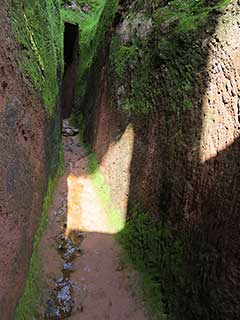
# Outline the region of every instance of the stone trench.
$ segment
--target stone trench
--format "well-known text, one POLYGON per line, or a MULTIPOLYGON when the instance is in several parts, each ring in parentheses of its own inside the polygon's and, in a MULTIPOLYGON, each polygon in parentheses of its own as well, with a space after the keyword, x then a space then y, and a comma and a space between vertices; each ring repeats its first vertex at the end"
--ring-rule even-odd
POLYGON ((106 320, 240 320, 240 214, 240 173, 240 8, 238 0, 173 0, 169 1, 111 0, 43 0, 39 1, 1 0, 0 21, 0 230, 1 237, 0 256, 0 320, 106 320))
POLYGON ((65 164, 65 171, 56 188, 53 204, 49 210, 48 225, 41 242, 40 251, 43 268, 42 278, 43 282, 43 298, 42 307, 39 311, 39 319, 130 319, 135 320, 148 319, 143 306, 136 292, 136 285, 137 277, 135 272, 121 262, 121 250, 114 236, 117 231, 115 226, 111 226, 108 215, 95 188, 87 169, 87 150, 79 143, 78 130, 70 126, 65 119, 62 132, 64 142, 65 164))

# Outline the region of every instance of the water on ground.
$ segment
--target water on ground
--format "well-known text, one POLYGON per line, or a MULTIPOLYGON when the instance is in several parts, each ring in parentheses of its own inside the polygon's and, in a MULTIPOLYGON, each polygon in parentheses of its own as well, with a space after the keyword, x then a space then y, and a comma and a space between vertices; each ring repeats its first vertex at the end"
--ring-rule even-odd
POLYGON ((134 272, 122 264, 120 258, 121 254, 119 246, 114 237, 114 231, 108 222, 108 218, 103 205, 88 173, 87 166, 87 152, 79 142, 79 136, 71 129, 66 129, 68 123, 67 120, 64 124, 64 131, 65 173, 60 179, 55 195, 54 202, 49 211, 49 222, 41 244, 41 253, 43 264, 43 272, 42 277, 44 286, 43 291, 43 303, 40 311, 41 319, 100 320, 142 320, 147 319, 141 302, 137 299, 133 289, 136 285, 136 276, 134 272))

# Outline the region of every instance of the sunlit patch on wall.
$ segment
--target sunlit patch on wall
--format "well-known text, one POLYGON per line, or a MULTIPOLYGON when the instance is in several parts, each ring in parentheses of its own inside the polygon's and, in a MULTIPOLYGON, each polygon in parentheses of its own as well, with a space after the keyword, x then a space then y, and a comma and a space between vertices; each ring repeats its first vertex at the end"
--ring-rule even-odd
POLYGON ((120 138, 109 146, 107 151, 102 159, 100 167, 105 176, 106 180, 111 187, 111 192, 115 205, 119 208, 124 219, 126 219, 130 187, 131 173, 130 171, 134 147, 135 135, 133 125, 129 124, 120 138))
POLYGON ((202 124, 203 122, 200 145, 200 161, 203 163, 210 159, 215 157, 222 151, 232 144, 239 135, 239 128, 240 126, 238 114, 239 114, 238 89, 239 76, 234 73, 234 68, 230 59, 227 62, 225 53, 211 45, 207 70, 210 70, 207 88, 202 101, 202 124), (223 65, 222 61, 226 61, 223 65))

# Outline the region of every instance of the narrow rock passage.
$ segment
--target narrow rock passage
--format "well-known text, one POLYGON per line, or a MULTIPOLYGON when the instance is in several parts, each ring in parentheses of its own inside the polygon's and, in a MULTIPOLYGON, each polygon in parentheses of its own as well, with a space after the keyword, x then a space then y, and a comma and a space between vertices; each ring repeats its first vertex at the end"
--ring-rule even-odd
MULTIPOLYGON (((86 151, 79 143, 79 137, 70 129, 66 129, 64 135, 65 167, 65 175, 61 177, 55 193, 54 203, 49 211, 49 222, 41 244, 41 255, 43 263, 43 279, 44 284, 43 301, 40 313, 40 319, 44 319, 101 320, 107 319, 116 320, 126 319, 137 320, 147 319, 142 305, 134 296, 132 288, 136 281, 136 275, 121 264, 120 259, 120 249, 113 236, 114 231, 108 223, 106 213, 97 193, 87 172, 87 156, 86 151)), ((63 127, 68 125, 66 120, 63 127)))

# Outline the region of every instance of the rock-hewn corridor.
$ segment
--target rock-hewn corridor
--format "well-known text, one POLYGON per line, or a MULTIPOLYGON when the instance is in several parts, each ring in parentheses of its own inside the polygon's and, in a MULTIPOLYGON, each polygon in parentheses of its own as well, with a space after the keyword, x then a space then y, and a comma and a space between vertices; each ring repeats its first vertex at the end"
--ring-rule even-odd
POLYGON ((240 197, 240 6, 238 0, 43 0, 39 1, 17 0, 1 0, 0 23, 0 228, 1 236, 0 259, 0 320, 86 319, 91 320, 151 319, 162 320, 240 320, 240 197))
POLYGON ((79 143, 79 137, 66 136, 64 140, 65 158, 65 173, 60 179, 56 190, 55 199, 49 213, 49 223, 41 244, 41 254, 43 263, 44 291, 43 307, 39 315, 40 319, 76 319, 131 319, 140 320, 145 318, 142 305, 134 298, 132 289, 134 278, 129 270, 123 267, 120 258, 120 248, 113 236, 117 231, 117 225, 111 224, 106 210, 103 206, 87 168, 88 168, 86 151, 79 143))

